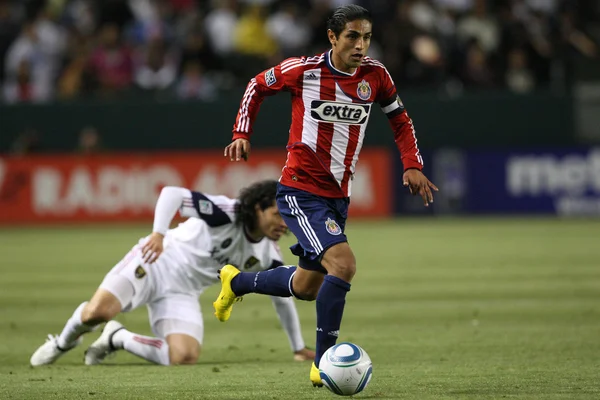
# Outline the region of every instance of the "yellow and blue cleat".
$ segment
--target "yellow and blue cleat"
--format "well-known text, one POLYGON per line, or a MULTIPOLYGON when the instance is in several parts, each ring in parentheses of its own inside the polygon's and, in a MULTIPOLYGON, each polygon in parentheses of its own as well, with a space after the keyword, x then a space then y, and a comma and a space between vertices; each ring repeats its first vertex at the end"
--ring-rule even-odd
POLYGON ((231 280, 241 272, 238 269, 232 265, 226 265, 219 271, 219 275, 221 282, 221 290, 216 300, 213 304, 215 311, 215 315, 219 321, 224 322, 228 320, 231 314, 232 308, 234 303, 242 300, 242 297, 237 297, 231 288, 231 280))
POLYGON ((311 368, 310 375, 310 380, 312 383, 314 387, 322 387, 323 383, 320 374, 319 367, 318 369, 313 361, 311 368))

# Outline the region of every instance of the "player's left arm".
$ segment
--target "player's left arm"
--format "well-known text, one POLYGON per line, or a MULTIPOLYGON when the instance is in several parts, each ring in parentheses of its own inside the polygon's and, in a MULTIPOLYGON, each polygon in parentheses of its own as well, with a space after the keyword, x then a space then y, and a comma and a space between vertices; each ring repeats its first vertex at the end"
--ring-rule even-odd
POLYGON ((412 119, 408 115, 403 103, 398 95, 393 81, 386 68, 382 68, 382 72, 381 85, 377 101, 388 118, 391 127, 394 133, 395 142, 400 153, 404 169, 403 180, 403 185, 409 188, 411 194, 422 196, 425 207, 433 202, 433 197, 432 190, 438 191, 438 189, 422 172, 423 164, 423 160, 417 145, 416 133, 412 119))
MULTIPOLYGON (((294 360, 299 361, 314 360, 315 354, 313 350, 306 348, 301 332, 300 322, 294 300, 290 297, 286 298, 281 297, 271 296, 271 299, 276 311, 281 324, 288 338, 291 348, 294 353, 294 360)), ((269 254, 268 256, 271 261, 269 269, 280 268, 287 268, 282 264, 283 257, 279 246, 276 242, 272 242, 272 246, 268 249, 269 254)), ((293 266, 287 266, 288 268, 293 266)))
POLYGON ((294 353, 294 359, 297 361, 314 360, 315 354, 313 350, 306 348, 302 335, 300 322, 298 314, 293 298, 289 297, 287 298, 272 296, 271 299, 276 311, 281 324, 287 335, 291 348, 294 353))

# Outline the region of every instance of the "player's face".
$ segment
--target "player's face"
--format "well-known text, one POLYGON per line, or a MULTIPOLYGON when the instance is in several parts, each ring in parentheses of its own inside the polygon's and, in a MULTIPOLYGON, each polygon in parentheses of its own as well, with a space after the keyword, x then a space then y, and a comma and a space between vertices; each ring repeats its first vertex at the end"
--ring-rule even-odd
POLYGON ((352 73, 361 63, 366 54, 370 44, 372 33, 372 25, 368 20, 360 19, 346 23, 345 28, 336 39, 334 32, 329 29, 328 36, 332 46, 332 57, 335 68, 343 72, 352 73))
POLYGON ((263 210, 257 209, 257 225, 262 234, 268 238, 275 241, 279 240, 287 231, 287 226, 279 212, 279 211, 274 201, 273 205, 263 210))

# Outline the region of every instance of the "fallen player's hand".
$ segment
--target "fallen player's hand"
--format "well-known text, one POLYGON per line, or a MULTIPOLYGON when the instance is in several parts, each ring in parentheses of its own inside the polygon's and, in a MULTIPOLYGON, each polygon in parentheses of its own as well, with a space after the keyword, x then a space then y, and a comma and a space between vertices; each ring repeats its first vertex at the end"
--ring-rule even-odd
POLYGON ((241 158, 247 161, 250 153, 250 142, 245 139, 240 138, 235 140, 226 147, 224 151, 224 156, 229 157, 230 161, 239 161, 241 158))
POLYGON ((150 236, 147 242, 143 245, 142 250, 142 257, 145 263, 151 264, 157 260, 160 255, 163 251, 163 243, 164 235, 157 232, 153 232, 150 236))
POLYGON ((440 190, 431 182, 427 178, 422 172, 416 169, 409 169, 403 173, 403 185, 409 188, 411 195, 419 195, 423 198, 424 204, 427 207, 431 203, 433 203, 433 195, 431 190, 438 191, 440 190))
POLYGON ((294 360, 297 361, 314 361, 315 355, 316 355, 315 351, 312 350, 307 348, 305 348, 298 351, 294 352, 294 360))

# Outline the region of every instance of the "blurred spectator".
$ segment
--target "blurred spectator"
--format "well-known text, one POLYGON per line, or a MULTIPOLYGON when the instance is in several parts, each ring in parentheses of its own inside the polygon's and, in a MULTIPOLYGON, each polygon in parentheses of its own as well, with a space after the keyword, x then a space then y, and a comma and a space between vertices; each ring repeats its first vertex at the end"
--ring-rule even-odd
POLYGON ((90 52, 91 43, 89 37, 80 33, 76 30, 72 30, 69 35, 69 41, 67 47, 67 51, 62 72, 58 80, 58 97, 61 99, 71 99, 89 95, 92 89, 93 80, 88 63, 90 52))
POLYGON ((177 85, 177 94, 178 98, 187 100, 198 99, 208 101, 213 100, 216 96, 216 88, 210 79, 207 79, 203 72, 202 66, 197 60, 189 60, 184 64, 182 77, 181 78, 177 85))
POLYGON ((168 0, 130 0, 131 4, 145 4, 148 9, 148 13, 137 13, 136 18, 126 31, 126 36, 129 42, 135 46, 140 46, 144 45, 151 40, 158 37, 167 42, 174 40, 175 32, 172 22, 173 16, 173 10, 168 0))
POLYGON ((408 18, 413 26, 423 31, 430 32, 435 32, 438 19, 438 14, 431 4, 428 0, 409 0, 407 3, 408 18))
POLYGON ((465 43, 472 39, 476 39, 479 43, 482 50, 489 54, 493 53, 498 47, 500 39, 499 29, 496 19, 488 13, 486 0, 475 0, 474 7, 469 15, 460 20, 457 26, 457 37, 465 43))
POLYGON ((146 90, 155 90, 159 91, 169 88, 175 82, 177 75, 177 62, 175 54, 167 49, 164 41, 160 38, 156 37, 149 42, 142 56, 142 61, 135 71, 135 82, 139 88, 146 90))
POLYGON ((84 35, 91 35, 97 28, 97 22, 94 11, 94 0, 73 0, 66 5, 64 13, 64 18, 65 22, 71 25, 79 32, 84 35))
POLYGON ((251 5, 246 8, 242 14, 235 29, 234 43, 236 51, 241 54, 253 56, 260 58, 266 59, 274 55, 277 51, 277 44, 267 31, 266 22, 266 9, 260 5, 251 5))
POLYGON ((480 44, 473 39, 468 46, 467 49, 463 67, 460 76, 463 83, 467 88, 489 88, 495 86, 495 81, 493 72, 488 62, 488 57, 480 44))
POLYGON ((282 52, 282 57, 286 58, 305 53, 308 47, 311 37, 309 26, 301 15, 298 6, 295 2, 288 0, 281 4, 279 11, 271 15, 266 22, 266 26, 269 36, 275 39, 282 52))
POLYGON ((93 126, 89 126, 82 129, 79 134, 78 141, 77 152, 86 155, 94 154, 102 151, 102 147, 100 135, 97 129, 93 126))
POLYGON ((127 46, 121 43, 119 27, 114 23, 108 23, 101 27, 99 38, 100 43, 91 55, 90 62, 90 68, 96 79, 98 86, 99 92, 105 94, 112 94, 127 89, 131 85, 133 69, 131 51, 127 46))
POLYGON ((235 28, 238 22, 238 18, 236 12, 234 0, 212 0, 215 5, 214 9, 207 14, 205 21, 208 36, 212 47, 219 55, 224 56, 229 55, 234 49, 234 40, 235 28))
MULTIPOLYGON (((27 100, 48 100, 52 95, 55 76, 58 68, 57 49, 51 34, 48 39, 41 35, 39 27, 33 20, 24 24, 20 34, 10 47, 6 55, 5 74, 7 90, 16 85, 21 85, 23 90, 30 94, 24 94, 27 100)), ((14 101, 18 101, 21 97, 17 96, 14 101)))
POLYGON ((35 82, 32 79, 31 65, 28 59, 22 59, 19 64, 15 73, 8 78, 4 86, 4 98, 7 103, 38 102, 46 101, 50 98, 51 90, 50 82, 46 80, 42 80, 35 82))
POLYGON ((526 93, 532 91, 535 86, 535 78, 532 71, 528 67, 527 53, 524 50, 517 48, 510 50, 508 57, 508 63, 507 70, 505 74, 505 81, 508 88, 512 91, 518 93, 526 93))

